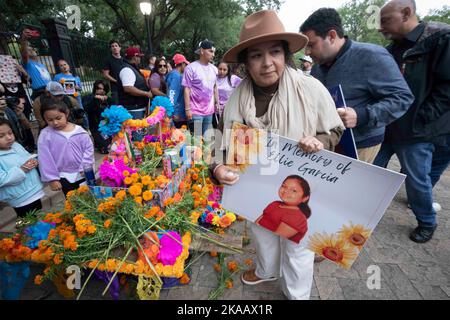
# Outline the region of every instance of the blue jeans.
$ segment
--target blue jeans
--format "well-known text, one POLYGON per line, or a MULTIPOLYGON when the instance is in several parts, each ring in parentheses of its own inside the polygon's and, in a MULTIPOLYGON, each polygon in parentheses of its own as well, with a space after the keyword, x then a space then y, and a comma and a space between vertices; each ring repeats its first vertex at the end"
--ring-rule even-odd
POLYGON ((192 115, 192 120, 189 121, 189 128, 192 134, 196 136, 200 136, 200 129, 201 131, 201 135, 204 136, 206 131, 209 129, 213 129, 212 128, 213 115, 206 116, 196 115, 192 115))
POLYGON ((432 207, 433 199, 432 190, 434 185, 437 181, 436 177, 438 170, 443 173, 442 166, 436 167, 432 169, 434 154, 437 148, 433 142, 418 142, 420 143, 397 144, 391 144, 383 143, 382 147, 373 164, 383 167, 386 167, 392 155, 395 153, 399 160, 402 168, 402 172, 407 175, 405 183, 408 201, 414 214, 418 222, 419 226, 430 228, 436 228, 436 213, 432 207), (432 171, 435 176, 432 181, 432 171))
POLYGON ((444 142, 435 146, 435 151, 433 154, 432 168, 430 174, 431 180, 433 187, 437 184, 442 174, 447 168, 450 162, 450 135, 447 135, 444 142))

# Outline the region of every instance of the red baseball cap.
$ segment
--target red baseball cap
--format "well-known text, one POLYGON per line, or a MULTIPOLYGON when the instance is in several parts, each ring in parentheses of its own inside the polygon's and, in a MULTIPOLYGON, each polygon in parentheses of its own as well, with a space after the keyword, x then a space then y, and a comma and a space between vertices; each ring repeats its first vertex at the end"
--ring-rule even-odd
POLYGON ((175 54, 173 58, 173 60, 176 66, 177 65, 178 65, 182 63, 190 64, 190 62, 186 59, 184 55, 180 54, 175 54))
POLYGON ((125 53, 125 57, 129 59, 135 56, 143 57, 144 55, 140 50, 138 47, 130 47, 126 49, 125 53))

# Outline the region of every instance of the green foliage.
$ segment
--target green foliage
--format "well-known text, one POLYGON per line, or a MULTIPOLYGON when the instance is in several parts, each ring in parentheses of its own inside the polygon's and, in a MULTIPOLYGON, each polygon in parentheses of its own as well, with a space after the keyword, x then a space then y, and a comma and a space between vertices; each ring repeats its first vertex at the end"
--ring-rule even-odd
POLYGON ((345 33, 352 39, 357 41, 378 44, 384 46, 388 43, 378 31, 379 21, 379 11, 386 1, 387 0, 352 0, 347 2, 339 8, 337 10, 341 16, 345 33))
MULTIPOLYGON (((237 42, 242 22, 247 15, 264 8, 279 9, 284 0, 151 0, 153 9, 149 22, 154 53, 171 55, 178 51, 185 53, 189 59, 195 59, 194 51, 201 40, 207 38, 215 42, 218 56, 222 55, 226 50, 237 42)), ((119 40, 124 48, 130 45, 137 45, 143 48, 147 48, 148 42, 146 28, 146 22, 139 8, 139 1, 119 0, 59 0, 55 1, 47 0, 28 1, 22 0, 7 0, 0 2, 0 12, 6 13, 6 22, 0 21, 8 31, 21 31, 23 23, 39 26, 42 19, 50 17, 64 19, 68 18, 65 8, 70 5, 76 5, 80 7, 81 13, 81 27, 80 34, 107 41, 113 38, 119 40)))
POLYGON ((447 5, 440 9, 430 10, 430 11, 427 16, 424 17, 423 20, 426 21, 442 22, 443 23, 450 24, 450 6, 447 5))

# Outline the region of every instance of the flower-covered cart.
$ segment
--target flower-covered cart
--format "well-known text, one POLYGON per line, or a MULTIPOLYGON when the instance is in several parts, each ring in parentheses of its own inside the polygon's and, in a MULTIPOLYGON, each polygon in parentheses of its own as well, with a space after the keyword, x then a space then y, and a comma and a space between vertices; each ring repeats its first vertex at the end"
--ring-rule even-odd
POLYGON ((24 226, 14 237, 0 239, 0 260, 2 264, 2 275, 3 297, 18 299, 27 275, 27 264, 31 262, 45 265, 42 274, 35 277, 34 282, 38 285, 47 280, 53 281, 61 294, 68 298, 81 296, 89 280, 94 276, 106 281, 105 294, 108 290, 114 298, 118 298, 120 278, 133 277, 137 280, 136 293, 140 299, 157 299, 161 288, 174 280, 181 285, 190 281, 186 268, 192 236, 213 241, 212 233, 228 228, 236 219, 235 215, 224 210, 219 203, 220 189, 213 185, 208 176, 208 171, 202 159, 202 143, 191 143, 194 139, 186 129, 176 129, 171 126, 166 109, 155 105, 147 118, 133 121, 125 108, 113 105, 103 113, 105 119, 99 128, 102 134, 113 137, 110 152, 100 165, 98 174, 100 178, 98 185, 85 186, 68 193, 63 210, 50 213, 31 213, 25 220, 24 226), (85 275, 83 284, 77 289, 76 279, 68 270, 79 268, 85 275))

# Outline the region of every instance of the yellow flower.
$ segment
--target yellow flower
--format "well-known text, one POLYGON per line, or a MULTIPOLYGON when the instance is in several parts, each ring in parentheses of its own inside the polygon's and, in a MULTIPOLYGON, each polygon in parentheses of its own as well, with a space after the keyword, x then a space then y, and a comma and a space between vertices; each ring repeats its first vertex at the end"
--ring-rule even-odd
POLYGON ((139 179, 139 174, 137 173, 133 173, 131 176, 132 179, 134 183, 137 183, 139 179))
POLYGON ((84 186, 80 186, 78 190, 78 192, 83 193, 87 192, 89 191, 89 187, 86 185, 82 185, 84 186))
POLYGON ((143 189, 138 186, 134 185, 130 187, 129 190, 130 195, 135 196, 135 197, 141 195, 142 191, 142 190, 143 189))
POLYGON ((94 234, 96 231, 96 227, 92 225, 90 225, 89 227, 88 225, 87 232, 90 234, 94 234))
POLYGON ((369 237, 370 237, 371 231, 370 229, 365 229, 364 226, 360 225, 354 225, 351 221, 349 226, 344 225, 340 231, 338 231, 338 233, 341 239, 347 241, 352 245, 356 247, 360 250, 361 250, 364 245, 369 237))
POLYGON ((143 198, 145 201, 149 201, 153 199, 153 193, 150 191, 145 191, 143 194, 143 198))
POLYGON ((143 185, 145 186, 149 185, 152 181, 151 177, 147 175, 145 177, 144 175, 141 179, 143 185))
POLYGON ((143 201, 142 197, 135 197, 134 199, 136 203, 142 205, 142 201, 143 201))
POLYGON ((121 200, 122 202, 125 198, 126 196, 126 192, 125 190, 121 190, 117 192, 115 196, 115 198, 121 200))
POLYGON ((317 254, 322 256, 344 267, 345 268, 349 269, 356 258, 358 254, 355 250, 355 247, 348 244, 347 242, 340 238, 335 234, 329 235, 326 233, 321 234, 317 233, 310 237, 308 248, 317 254))
POLYGON ((127 177, 124 179, 124 183, 127 185, 131 185, 133 182, 132 178, 131 177, 127 177))
POLYGON ((124 177, 128 177, 130 174, 130 172, 126 170, 125 169, 122 173, 124 177))

